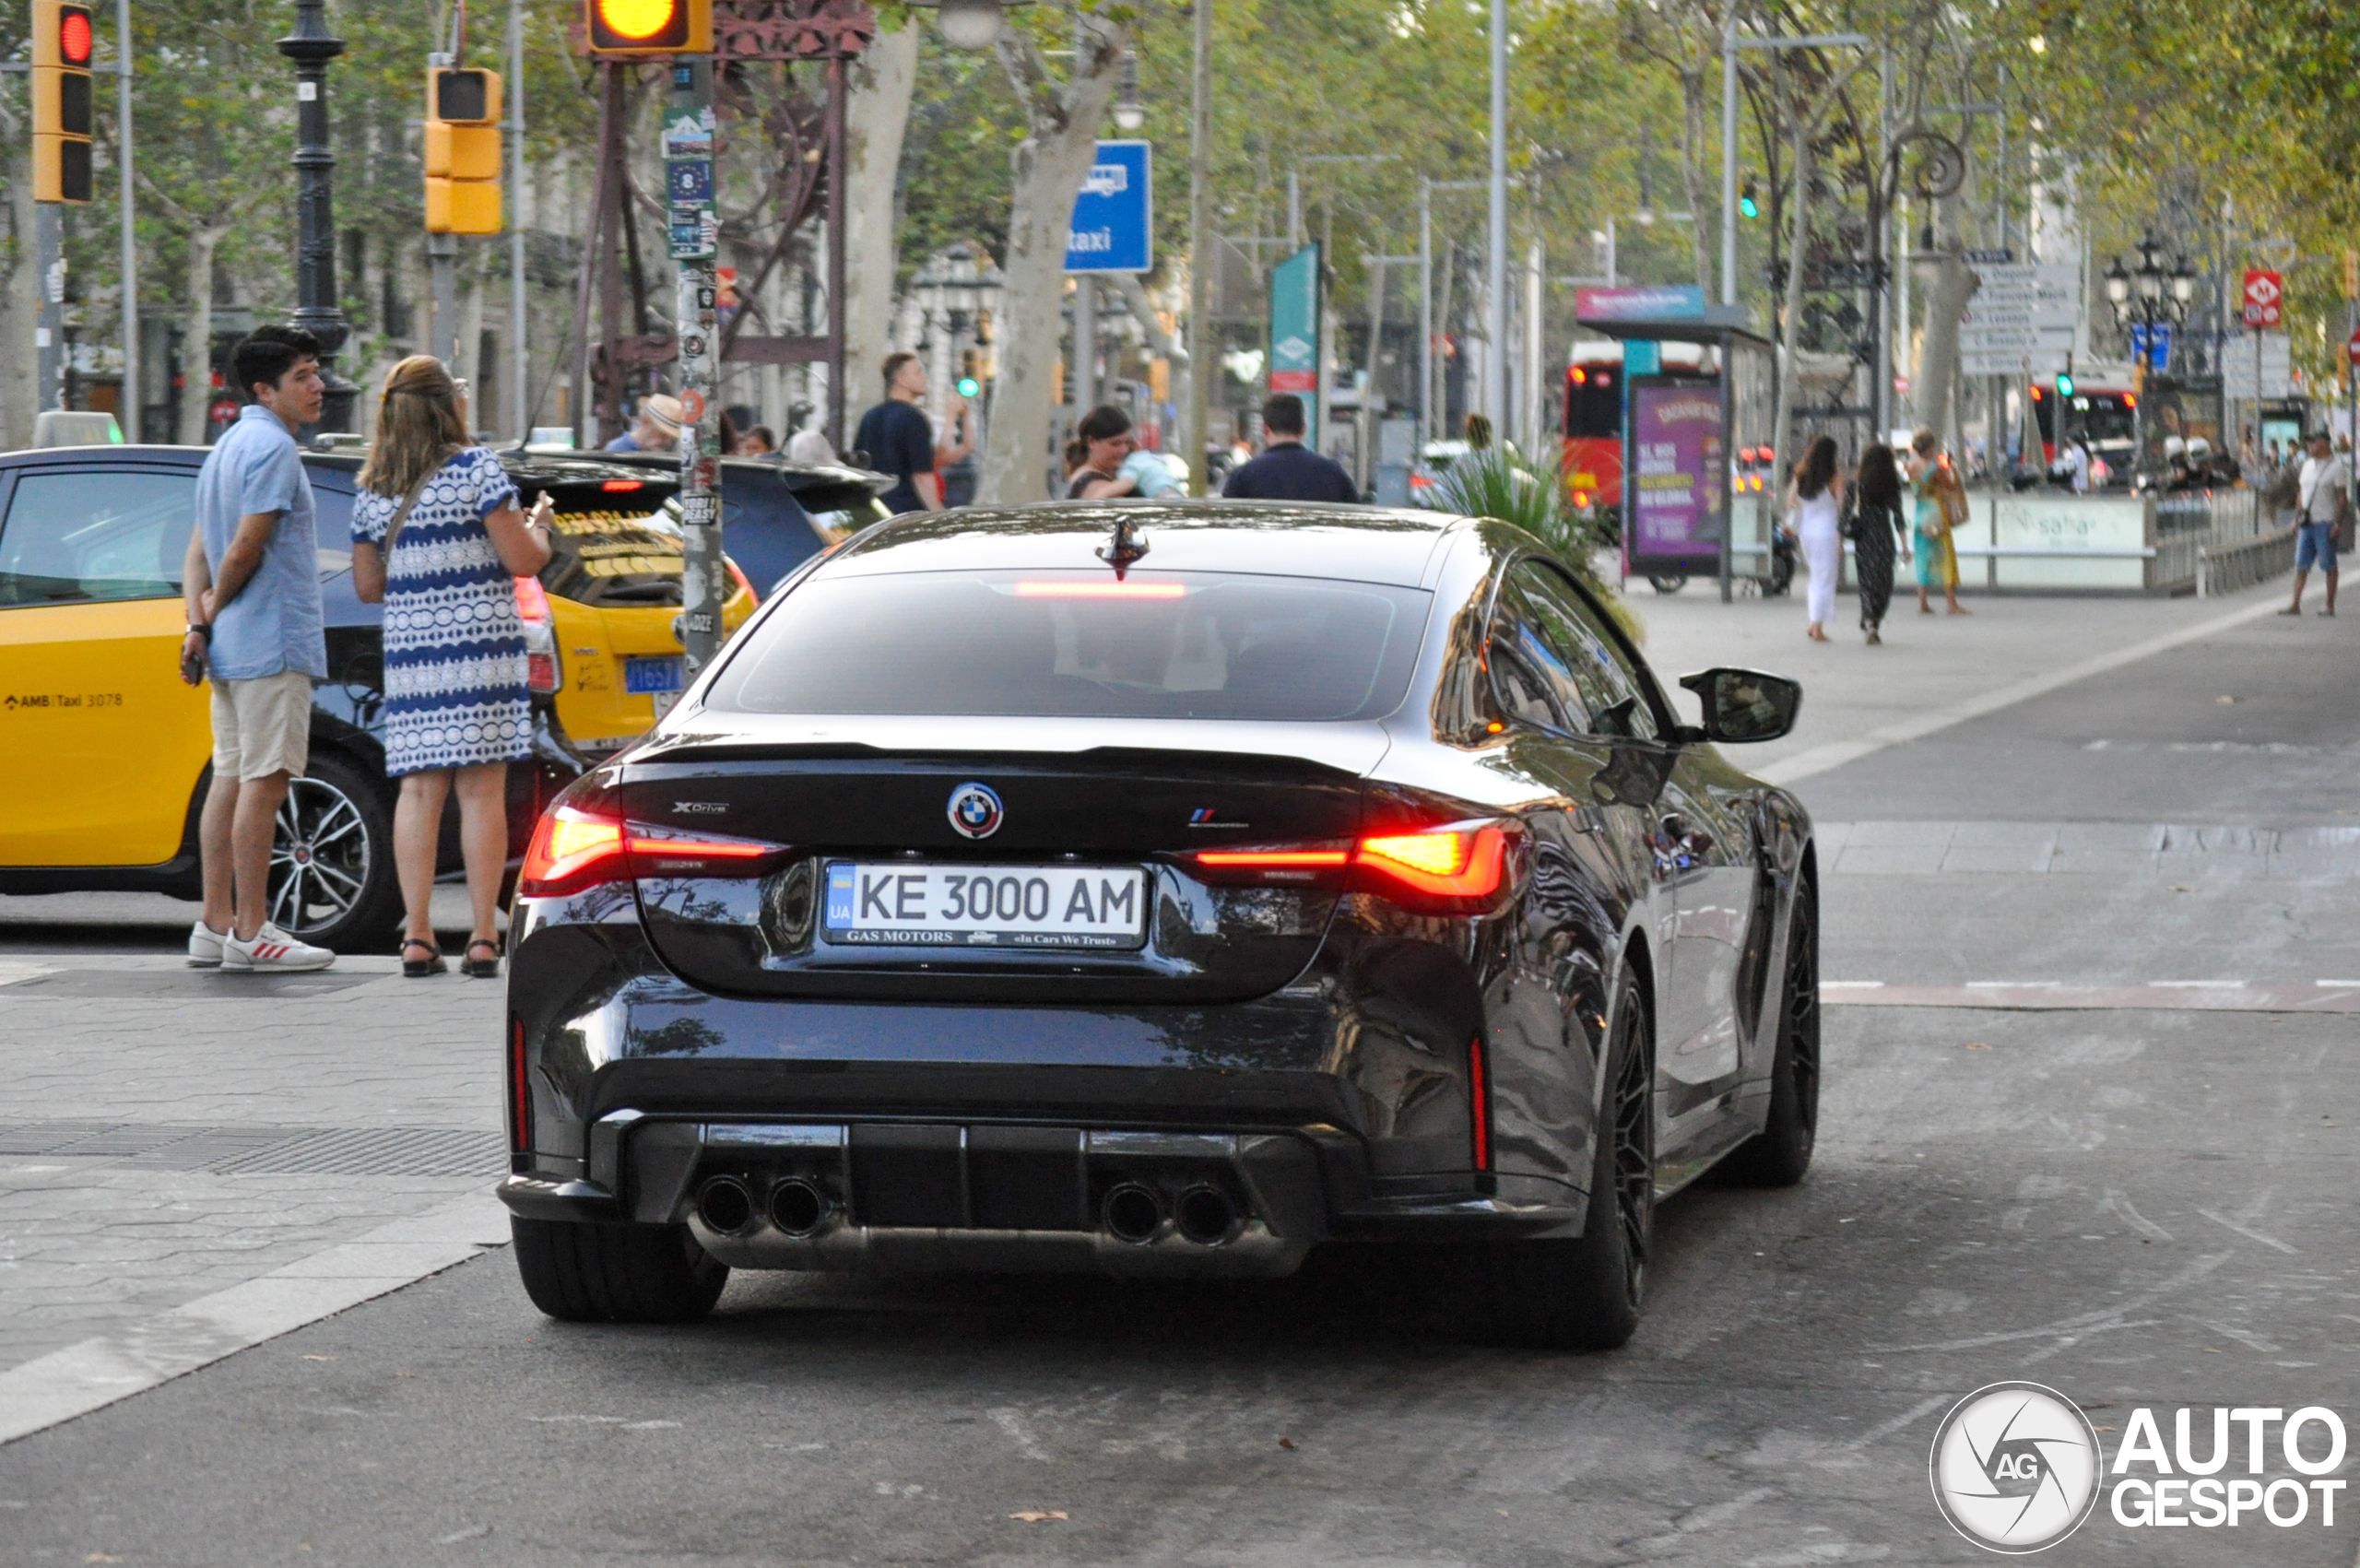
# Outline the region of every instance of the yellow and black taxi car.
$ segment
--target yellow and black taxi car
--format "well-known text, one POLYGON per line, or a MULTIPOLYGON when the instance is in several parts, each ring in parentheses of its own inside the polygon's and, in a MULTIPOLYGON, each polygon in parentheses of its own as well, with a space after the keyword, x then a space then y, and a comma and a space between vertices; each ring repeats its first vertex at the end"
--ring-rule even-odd
MULTIPOLYGON (((93 446, 0 454, 0 894, 106 890, 199 896, 196 816, 211 774, 208 694, 180 681, 181 565, 192 528, 200 446, 93 446)), ((511 865, 520 857, 542 807, 594 760, 636 738, 685 684, 678 632, 681 546, 673 502, 677 476, 592 457, 537 451, 501 454, 527 502, 546 490, 556 503, 556 556, 541 575, 516 583, 530 650, 536 733, 533 760, 510 771, 511 865)), ((391 852, 392 784, 384 776, 381 610, 354 595, 348 546, 359 453, 306 452, 317 506, 321 584, 330 678, 314 689, 311 763, 280 812, 272 868, 270 917, 302 939, 366 949, 390 941, 401 909, 391 852)), ((724 617, 732 631, 750 615, 755 601, 741 573, 724 617)), ((457 867, 454 812, 444 822, 446 870, 457 867)))

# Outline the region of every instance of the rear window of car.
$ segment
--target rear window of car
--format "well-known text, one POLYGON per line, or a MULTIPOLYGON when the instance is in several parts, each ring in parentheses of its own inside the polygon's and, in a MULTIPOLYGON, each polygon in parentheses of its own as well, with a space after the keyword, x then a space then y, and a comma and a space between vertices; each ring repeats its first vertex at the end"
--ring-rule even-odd
POLYGON ((707 701, 724 711, 825 714, 950 714, 1313 722, 1375 718, 1398 708, 1410 678, 1432 595, 1390 585, 1241 574, 1134 573, 1123 583, 1105 572, 950 572, 817 578, 795 589, 726 666, 707 701))
POLYGON ((671 502, 662 490, 651 501, 636 501, 631 493, 553 487, 552 560, 539 576, 548 593, 598 608, 680 605, 684 542, 671 502))

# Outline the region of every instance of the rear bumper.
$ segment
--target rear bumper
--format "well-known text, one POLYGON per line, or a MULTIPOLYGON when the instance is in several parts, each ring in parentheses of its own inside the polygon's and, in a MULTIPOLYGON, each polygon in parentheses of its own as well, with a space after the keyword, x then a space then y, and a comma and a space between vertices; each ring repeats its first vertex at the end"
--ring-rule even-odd
POLYGON ((990 1122, 701 1120, 621 1110, 592 1126, 584 1179, 517 1173, 500 1193, 517 1215, 539 1220, 688 1225, 709 1254, 737 1268, 832 1271, 1003 1270, 1096 1272, 1121 1275, 1276 1276, 1292 1272, 1314 1244, 1335 1239, 1402 1240, 1578 1233, 1579 1216, 1555 1185, 1487 1176, 1409 1191, 1370 1176, 1363 1141, 1328 1125, 1256 1132, 1162 1131, 990 1122))

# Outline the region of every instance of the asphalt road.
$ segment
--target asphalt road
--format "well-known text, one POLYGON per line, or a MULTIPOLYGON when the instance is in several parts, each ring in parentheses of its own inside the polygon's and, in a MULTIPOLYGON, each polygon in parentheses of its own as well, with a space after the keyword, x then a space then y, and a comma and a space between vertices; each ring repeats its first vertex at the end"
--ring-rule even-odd
MULTIPOLYGON (((1927 1446, 1945 1409, 1979 1385, 2027 1377, 2066 1391, 2117 1445, 2132 1409, 2198 1407, 2201 1452, 2211 1407, 2329 1407, 2360 1426, 2360 1252, 2352 1229, 2360 1070, 2351 1016, 2191 1009, 2166 987, 2154 1008, 2092 1011, 1831 1007, 1820 1160, 1803 1187, 1769 1195, 1705 1186, 1665 1205, 1647 1324, 1622 1353, 1575 1358, 1469 1349, 1453 1333, 1452 1279, 1431 1259, 1323 1258, 1295 1279, 1249 1287, 1129 1286, 1083 1280, 860 1282, 739 1276, 712 1322, 684 1330, 579 1328, 538 1318, 500 1252, 0 1450, 0 1564, 1154 1563, 1159 1565, 1968 1562, 1987 1560, 1939 1517, 1927 1489, 1927 1446)), ((1830 869, 1826 975, 1857 983, 2212 982, 2360 976, 2360 898, 2332 847, 2257 857, 2250 831, 2319 833, 2349 820, 2360 693, 2346 622, 2260 620, 1816 776, 1798 787, 1826 823, 2019 824, 2248 831, 2177 863, 2012 871, 1830 869)), ((2360 1505, 2348 1492, 2333 1527, 2129 1529, 2101 1512, 2044 1562, 2353 1566, 2360 1505)))

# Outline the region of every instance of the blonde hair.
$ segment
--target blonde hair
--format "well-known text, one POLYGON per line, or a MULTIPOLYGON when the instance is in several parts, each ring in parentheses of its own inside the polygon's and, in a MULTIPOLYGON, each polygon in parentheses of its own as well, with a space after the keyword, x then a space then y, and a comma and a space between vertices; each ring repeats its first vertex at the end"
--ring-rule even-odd
POLYGON ((1911 448, 1921 456, 1931 456, 1938 448, 1938 437, 1930 427, 1918 427, 1911 438, 1911 448))
POLYGON ((357 479, 360 488, 383 496, 402 499, 469 442, 458 406, 459 389, 440 360, 429 355, 414 355, 396 363, 386 375, 371 452, 357 479))

